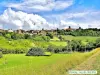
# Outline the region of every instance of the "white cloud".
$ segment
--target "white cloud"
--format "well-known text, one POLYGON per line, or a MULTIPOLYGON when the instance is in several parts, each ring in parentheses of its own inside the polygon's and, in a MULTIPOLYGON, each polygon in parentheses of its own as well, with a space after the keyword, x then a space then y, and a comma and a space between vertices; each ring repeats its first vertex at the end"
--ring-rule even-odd
POLYGON ((74 25, 74 29, 76 26, 76 28, 80 26, 80 27, 85 28, 90 28, 88 27, 95 28, 100 28, 100 17, 97 15, 100 15, 100 11, 97 11, 93 10, 95 11, 91 10, 87 10, 89 11, 79 12, 66 12, 59 14, 47 15, 44 17, 48 19, 53 18, 53 21, 57 22, 61 21, 62 23, 62 27, 66 27, 67 26, 68 28, 69 25, 73 27, 74 25))
POLYGON ((14 8, 19 10, 30 11, 38 12, 42 11, 46 11, 57 10, 61 10, 66 8, 72 5, 73 4, 73 0, 23 0, 23 2, 17 3, 5 3, 3 4, 7 7, 14 8))
POLYGON ((16 12, 9 8, 7 10, 6 9, 2 15, 0 15, 0 27, 2 27, 2 26, 7 28, 16 29, 39 29, 46 28, 44 29, 50 28, 49 25, 49 23, 42 17, 38 15, 34 14, 28 14, 20 11, 16 12))
POLYGON ((79 28, 79 25, 76 23, 72 21, 67 21, 61 20, 59 26, 60 29, 64 29, 69 27, 70 25, 71 27, 72 28, 79 28))
POLYGON ((54 29, 58 28, 62 29, 64 28, 68 28, 68 26, 71 26, 73 28, 78 28, 79 26, 83 28, 89 28, 87 27, 96 28, 100 28, 100 17, 97 15, 100 15, 100 11, 94 11, 75 13, 66 13, 47 16, 48 17, 51 19, 47 19, 46 17, 44 18, 38 15, 34 14, 30 14, 20 11, 16 11, 18 12, 11 10, 13 9, 9 8, 8 9, 4 11, 4 13, 0 15, 0 28, 4 28, 15 29, 43 29, 41 28, 48 29, 54 29))

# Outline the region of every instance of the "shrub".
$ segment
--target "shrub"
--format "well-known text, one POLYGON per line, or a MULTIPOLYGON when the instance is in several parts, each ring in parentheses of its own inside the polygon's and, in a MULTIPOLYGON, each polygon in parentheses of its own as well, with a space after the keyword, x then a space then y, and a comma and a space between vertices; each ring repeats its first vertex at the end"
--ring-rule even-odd
POLYGON ((54 52, 54 47, 51 45, 49 45, 47 49, 48 52, 54 52))
POLYGON ((62 52, 62 47, 49 45, 47 49, 48 53, 49 52, 57 53, 62 52))
POLYGON ((45 40, 41 37, 43 36, 36 36, 32 39, 35 41, 43 41, 45 40))
POLYGON ((49 36, 52 40, 53 38, 53 34, 49 33, 46 33, 46 36, 49 36))
POLYGON ((0 50, 0 58, 2 58, 2 52, 0 50))
POLYGON ((26 55, 27 56, 41 56, 45 55, 45 54, 43 50, 43 49, 35 47, 34 47, 30 49, 29 50, 26 55))

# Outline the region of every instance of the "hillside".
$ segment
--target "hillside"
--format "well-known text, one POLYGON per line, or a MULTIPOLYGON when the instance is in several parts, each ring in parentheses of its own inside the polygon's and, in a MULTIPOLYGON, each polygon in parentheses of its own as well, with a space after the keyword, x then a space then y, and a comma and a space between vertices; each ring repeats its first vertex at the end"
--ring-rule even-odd
MULTIPOLYGON (((96 53, 92 55, 93 55, 83 62, 83 63, 80 64, 74 68, 70 70, 90 71, 89 70, 96 70, 97 71, 97 74, 96 75, 100 75, 100 66, 99 65, 100 65, 100 48, 94 49, 97 50, 95 51, 96 53), (96 51, 97 51, 97 52, 96 51)), ((67 75, 71 75, 67 73, 67 75)), ((91 75, 89 74, 89 75, 91 75)), ((85 74, 86 75, 86 74, 85 74)), ((93 74, 92 75, 93 75, 93 74)))

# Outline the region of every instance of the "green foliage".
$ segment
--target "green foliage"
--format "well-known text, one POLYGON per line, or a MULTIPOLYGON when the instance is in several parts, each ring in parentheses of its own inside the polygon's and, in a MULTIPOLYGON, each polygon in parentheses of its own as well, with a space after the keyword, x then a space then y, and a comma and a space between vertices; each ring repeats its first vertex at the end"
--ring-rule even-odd
POLYGON ((23 40, 25 39, 21 40, 10 40, 10 41, 2 37, 0 37, 0 50, 2 50, 2 53, 6 54, 9 53, 15 53, 20 54, 18 53, 23 53, 27 52, 29 48, 33 46, 32 42, 30 41, 32 40, 23 40))
POLYGON ((57 34, 60 35, 66 35, 79 36, 100 36, 100 30, 98 29, 79 29, 77 30, 57 30, 57 34))
POLYGON ((100 47, 100 38, 98 38, 95 43, 96 43, 96 47, 100 47))
POLYGON ((36 36, 32 38, 34 39, 32 40, 37 41, 50 41, 50 38, 47 36, 36 36))
POLYGON ((57 37, 55 36, 54 35, 52 39, 49 40, 54 41, 59 41, 61 40, 57 37))
POLYGON ((12 33, 11 36, 11 38, 15 40, 20 39, 24 39, 24 37, 25 39, 24 34, 22 34, 12 33))
POLYGON ((45 40, 43 41, 50 41, 50 37, 46 36, 41 37, 45 40))
POLYGON ((54 47, 51 45, 49 45, 47 49, 47 51, 52 52, 54 52, 54 47))
POLYGON ((60 39, 61 42, 63 40, 62 36, 57 37, 60 39))
POLYGON ((26 55, 29 56, 41 56, 45 55, 45 54, 42 48, 32 47, 34 48, 29 49, 29 50, 26 55))
POLYGON ((46 36, 49 36, 52 40, 53 38, 53 34, 52 34, 48 32, 47 31, 46 36))
POLYGON ((24 38, 27 39, 33 38, 32 37, 32 36, 28 34, 24 34, 24 38))
POLYGON ((11 39, 11 35, 9 34, 5 34, 5 36, 7 39, 11 39))
POLYGON ((0 53, 0 58, 4 57, 3 56, 1 50, 0 53))
POLYGON ((55 53, 59 53, 62 52, 62 47, 51 45, 49 45, 47 49, 47 51, 55 53))

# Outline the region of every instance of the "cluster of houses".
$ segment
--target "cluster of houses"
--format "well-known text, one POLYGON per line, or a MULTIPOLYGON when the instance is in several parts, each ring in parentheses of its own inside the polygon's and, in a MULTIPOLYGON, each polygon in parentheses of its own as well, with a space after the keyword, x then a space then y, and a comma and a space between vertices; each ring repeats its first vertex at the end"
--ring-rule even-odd
MULTIPOLYGON (((34 35, 32 34, 38 35, 38 34, 42 35, 46 35, 47 32, 54 33, 52 34, 57 34, 56 30, 57 32, 57 29, 53 30, 55 29, 47 30, 43 30, 45 29, 39 30, 27 30, 27 31, 20 29, 16 30, 8 29, 9 30, 0 29, 0 32, 5 32, 3 31, 8 32, 13 32, 21 34, 27 34, 34 35)), ((63 30, 69 31, 73 31, 77 29, 74 29, 69 26, 70 27, 63 30)), ((80 27, 79 28, 80 30, 80 27)))
POLYGON ((34 35, 32 34, 39 35, 46 35, 47 32, 54 33, 57 31, 55 30, 28 30, 26 31, 22 29, 15 30, 9 29, 8 30, 0 29, 0 32, 14 32, 20 34, 27 34, 34 35))

